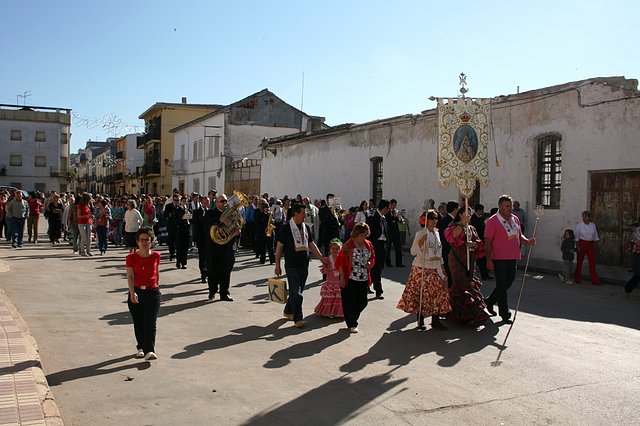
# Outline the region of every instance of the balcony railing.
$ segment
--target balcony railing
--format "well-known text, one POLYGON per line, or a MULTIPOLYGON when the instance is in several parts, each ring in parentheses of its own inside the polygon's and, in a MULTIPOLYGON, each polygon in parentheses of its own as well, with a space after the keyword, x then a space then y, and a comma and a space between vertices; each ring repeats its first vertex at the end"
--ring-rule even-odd
POLYGON ((124 158, 124 152, 122 151, 117 151, 115 155, 116 160, 117 159, 121 159, 124 158))
POLYGON ((158 161, 157 163, 153 163, 145 164, 145 175, 156 174, 160 174, 160 164, 158 161))
POLYGON ((123 179, 123 173, 117 173, 113 175, 113 180, 116 181, 122 181, 123 179))
POLYGON ((51 166, 50 169, 50 177, 66 177, 68 176, 69 168, 66 166, 59 167, 57 166, 51 166))
POLYGON ((182 159, 178 160, 174 160, 173 163, 173 174, 178 175, 187 173, 187 160, 185 159, 182 159))

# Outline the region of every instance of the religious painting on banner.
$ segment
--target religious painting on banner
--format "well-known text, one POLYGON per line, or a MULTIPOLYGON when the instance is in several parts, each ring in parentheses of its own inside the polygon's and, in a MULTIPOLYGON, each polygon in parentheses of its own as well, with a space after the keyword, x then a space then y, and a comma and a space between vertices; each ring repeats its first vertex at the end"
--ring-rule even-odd
POLYGON ((442 187, 447 188, 454 180, 460 193, 465 197, 471 197, 476 187, 476 181, 485 186, 489 183, 488 162, 488 147, 490 123, 490 99, 468 98, 463 97, 452 99, 446 99, 438 98, 438 124, 437 128, 438 144, 438 158, 437 163, 440 183, 442 187))

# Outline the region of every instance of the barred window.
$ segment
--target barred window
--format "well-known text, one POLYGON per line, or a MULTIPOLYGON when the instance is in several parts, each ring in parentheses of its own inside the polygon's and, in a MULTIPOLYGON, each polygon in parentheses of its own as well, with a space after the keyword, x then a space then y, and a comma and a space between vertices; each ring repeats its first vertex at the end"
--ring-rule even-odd
POLYGON ((21 141, 22 139, 22 135, 21 130, 17 129, 13 129, 12 131, 11 129, 11 134, 10 139, 13 141, 21 141))
POLYGON ((383 191, 383 161, 382 157, 375 157, 371 158, 372 170, 372 197, 376 204, 382 199, 383 191))
POLYGON ((537 182, 537 204, 542 204, 545 208, 554 209, 560 209, 562 155, 561 140, 561 135, 553 134, 538 139, 538 159, 537 182))
POLYGON ((35 134, 35 141, 38 142, 46 142, 46 132, 44 131, 36 131, 35 134))

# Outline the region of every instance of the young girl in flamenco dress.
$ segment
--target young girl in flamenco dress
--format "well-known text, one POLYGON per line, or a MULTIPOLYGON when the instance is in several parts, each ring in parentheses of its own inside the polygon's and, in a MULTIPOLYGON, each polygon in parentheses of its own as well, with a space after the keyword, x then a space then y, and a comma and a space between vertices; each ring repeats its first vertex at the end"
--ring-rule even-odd
POLYGON ((320 301, 314 310, 317 315, 324 316, 331 318, 342 318, 344 315, 341 294, 341 289, 339 279, 339 273, 334 267, 336 259, 341 249, 341 243, 339 239, 332 239, 329 245, 329 258, 331 265, 330 269, 322 267, 322 273, 326 275, 326 280, 322 285, 320 293, 321 297, 320 301))

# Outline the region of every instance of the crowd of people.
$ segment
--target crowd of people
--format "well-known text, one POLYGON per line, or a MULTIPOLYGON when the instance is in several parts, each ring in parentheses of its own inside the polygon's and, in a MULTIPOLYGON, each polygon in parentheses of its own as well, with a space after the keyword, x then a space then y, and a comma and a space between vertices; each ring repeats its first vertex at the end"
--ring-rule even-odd
MULTIPOLYGON (((177 269, 186 269, 190 252, 197 255, 201 283, 207 283, 210 301, 219 293, 221 301, 233 302, 229 286, 238 248, 248 249, 264 265, 268 258, 276 276, 286 274, 289 295, 282 314, 298 328, 304 327, 303 298, 311 254, 321 261, 323 278, 320 301, 314 310, 317 315, 343 319, 351 333, 357 333, 360 316, 367 306, 370 293, 378 300, 384 299, 382 273, 385 266, 404 267, 402 247, 411 235, 408 219, 396 200, 364 200, 357 206, 343 209, 333 193, 316 201, 298 194, 295 198, 249 195, 247 205, 236 204, 230 208, 228 196, 211 191, 207 194, 180 194, 176 189, 170 197, 125 195, 112 197, 87 193, 42 194, 32 191, 25 200, 22 191, 16 191, 9 201, 6 194, 0 194, 0 233, 16 248, 22 247, 25 224, 29 243, 38 244, 40 214, 47 218, 49 244, 57 245, 66 240, 78 256, 92 256, 93 240, 101 256, 111 247, 125 246, 130 252, 125 261, 129 290, 128 303, 134 323, 138 358, 155 359, 155 330, 160 298, 158 265, 162 256, 152 246, 166 244, 170 262, 174 261, 177 269), (234 229, 231 211, 241 218, 239 227, 234 229)), ((526 214, 510 196, 504 194, 488 215, 480 203, 472 208, 454 200, 440 204, 436 210, 434 200, 429 200, 418 220, 420 228, 413 237, 410 252, 413 258, 406 284, 396 308, 416 316, 418 330, 426 330, 425 319, 430 317, 432 329, 447 330, 442 320, 476 326, 497 315, 507 324, 512 316, 507 301, 507 292, 513 283, 522 245, 535 245, 535 238, 525 237, 526 214), (495 287, 486 299, 482 293, 483 281, 494 280, 495 287)), ((595 264, 595 246, 599 238, 590 212, 585 211, 575 230, 564 231, 561 247, 564 268, 560 278, 565 283, 580 282, 583 257, 589 260, 592 284, 599 285, 595 264), (578 253, 578 264, 573 268, 574 252, 578 253)), ((638 226, 634 235, 634 275, 624 288, 627 297, 640 281, 640 230, 638 226)))

